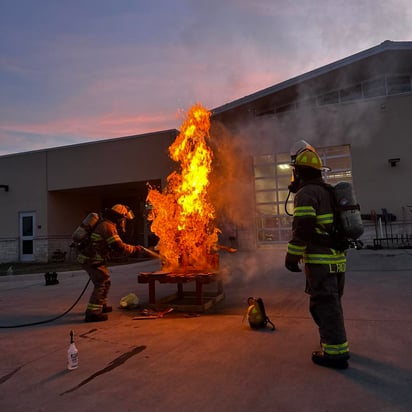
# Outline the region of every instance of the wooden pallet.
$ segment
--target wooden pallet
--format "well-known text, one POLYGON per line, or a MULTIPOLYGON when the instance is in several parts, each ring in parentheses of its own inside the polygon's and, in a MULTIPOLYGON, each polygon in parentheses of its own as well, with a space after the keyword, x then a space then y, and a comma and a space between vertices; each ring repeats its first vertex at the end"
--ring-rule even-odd
POLYGON ((170 307, 178 311, 199 312, 204 312, 217 303, 224 299, 224 293, 221 279, 217 272, 194 272, 182 273, 158 271, 156 272, 141 272, 138 276, 138 283, 147 283, 149 290, 149 303, 156 306, 159 310, 163 308, 170 307), (156 298, 156 282, 161 284, 168 283, 175 283, 177 286, 177 292, 158 300, 156 298), (195 291, 184 291, 183 284, 195 282, 195 291), (216 292, 204 291, 203 286, 216 283, 216 292))

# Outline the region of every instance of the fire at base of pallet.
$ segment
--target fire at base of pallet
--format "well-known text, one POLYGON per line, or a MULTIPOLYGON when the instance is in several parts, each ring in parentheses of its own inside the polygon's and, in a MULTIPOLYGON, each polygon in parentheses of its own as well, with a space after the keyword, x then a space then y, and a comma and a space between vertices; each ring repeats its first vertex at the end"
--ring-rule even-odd
MULTIPOLYGON (((154 258, 158 259, 162 261, 162 266, 167 266, 166 262, 163 262, 161 256, 157 253, 150 249, 143 247, 141 248, 148 254, 154 258)), ((223 245, 216 245, 216 250, 222 250, 229 253, 236 253, 238 249, 231 247, 230 247, 223 245)), ((212 254, 207 256, 207 261, 211 261, 214 266, 216 263, 216 257, 213 256, 216 254, 212 254)), ((189 270, 191 271, 196 270, 205 270, 203 269, 199 269, 192 266, 189 270)), ((181 266, 180 266, 176 269, 181 272, 181 266)), ((217 267, 213 267, 214 270, 217 267)))
POLYGON ((218 272, 219 268, 219 255, 216 253, 206 254, 206 258, 203 265, 196 264, 196 265, 191 264, 191 259, 186 259, 186 255, 182 255, 179 260, 179 265, 170 265, 166 262, 162 262, 162 271, 166 273, 175 273, 181 275, 193 273, 201 273, 218 272))

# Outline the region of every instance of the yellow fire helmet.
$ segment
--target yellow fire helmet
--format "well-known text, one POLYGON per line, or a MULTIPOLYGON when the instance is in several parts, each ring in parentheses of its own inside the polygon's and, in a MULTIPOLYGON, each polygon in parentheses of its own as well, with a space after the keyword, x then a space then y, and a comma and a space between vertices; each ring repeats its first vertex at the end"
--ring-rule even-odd
POLYGON ((292 166, 301 166, 313 168, 317 170, 324 170, 324 168, 322 164, 322 162, 318 154, 314 151, 306 149, 299 153, 294 160, 292 164, 292 166))
POLYGON ((110 209, 128 220, 133 220, 135 216, 132 210, 127 206, 120 204, 116 204, 110 209))

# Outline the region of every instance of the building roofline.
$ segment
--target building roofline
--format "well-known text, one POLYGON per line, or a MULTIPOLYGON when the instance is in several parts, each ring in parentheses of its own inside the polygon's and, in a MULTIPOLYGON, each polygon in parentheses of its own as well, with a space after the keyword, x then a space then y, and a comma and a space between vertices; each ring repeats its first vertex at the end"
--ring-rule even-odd
POLYGON ((287 88, 301 83, 332 71, 349 65, 367 58, 387 51, 402 50, 412 50, 412 41, 401 41, 399 42, 387 40, 378 45, 349 56, 303 74, 274 85, 215 108, 211 110, 213 116, 238 107, 242 105, 247 104, 255 100, 266 96, 287 88))
POLYGON ((126 141, 127 140, 131 140, 137 138, 143 138, 148 137, 151 135, 155 136, 172 133, 178 134, 180 130, 174 129, 167 129, 163 130, 134 135, 125 136, 119 137, 114 137, 77 143, 64 145, 41 149, 37 149, 29 151, 19 152, 0 155, 0 158, 38 153, 44 153, 53 151, 66 149, 95 144, 100 144, 112 142, 118 140, 126 141))

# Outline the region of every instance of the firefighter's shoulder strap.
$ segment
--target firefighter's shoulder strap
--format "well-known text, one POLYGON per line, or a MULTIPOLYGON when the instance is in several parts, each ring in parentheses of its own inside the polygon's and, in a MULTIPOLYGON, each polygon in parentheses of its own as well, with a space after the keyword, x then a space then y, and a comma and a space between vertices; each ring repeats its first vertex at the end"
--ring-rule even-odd
POLYGON ((333 186, 332 185, 322 181, 313 181, 309 182, 312 184, 316 184, 324 188, 329 194, 331 202, 333 217, 333 233, 331 233, 332 236, 336 236, 338 231, 339 231, 339 226, 338 211, 339 213, 338 205, 335 194, 335 190, 333 186))

